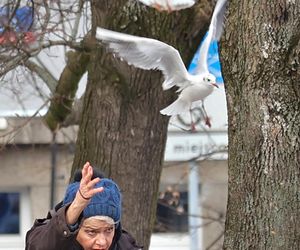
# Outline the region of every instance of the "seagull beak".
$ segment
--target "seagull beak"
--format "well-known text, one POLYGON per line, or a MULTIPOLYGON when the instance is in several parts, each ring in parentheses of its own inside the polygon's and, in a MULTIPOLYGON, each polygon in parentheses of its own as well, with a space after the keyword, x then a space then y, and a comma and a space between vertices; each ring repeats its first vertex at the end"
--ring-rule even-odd
POLYGON ((213 86, 217 88, 219 88, 219 87, 216 83, 212 83, 213 86))

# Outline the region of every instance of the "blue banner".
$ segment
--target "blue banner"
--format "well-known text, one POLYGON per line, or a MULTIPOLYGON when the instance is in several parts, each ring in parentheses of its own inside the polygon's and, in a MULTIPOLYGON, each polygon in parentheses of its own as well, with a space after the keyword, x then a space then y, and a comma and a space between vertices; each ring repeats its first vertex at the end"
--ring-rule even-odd
MULTIPOLYGON (((222 84, 224 83, 222 75, 220 62, 219 60, 219 56, 218 45, 217 41, 213 41, 210 45, 208 55, 208 68, 209 72, 216 76, 216 79, 218 84, 222 84)), ((196 73, 197 64, 198 64, 199 53, 202 42, 201 42, 190 64, 188 69, 189 73, 194 74, 196 73)), ((207 33, 204 38, 205 39, 207 33)))
POLYGON ((31 28, 33 21, 33 8, 31 7, 25 6, 20 8, 16 10, 15 16, 11 19, 10 23, 8 23, 10 18, 11 12, 14 9, 9 8, 6 6, 2 7, 0 7, 0 34, 3 33, 4 29, 8 26, 16 32, 19 33, 27 32, 31 28))

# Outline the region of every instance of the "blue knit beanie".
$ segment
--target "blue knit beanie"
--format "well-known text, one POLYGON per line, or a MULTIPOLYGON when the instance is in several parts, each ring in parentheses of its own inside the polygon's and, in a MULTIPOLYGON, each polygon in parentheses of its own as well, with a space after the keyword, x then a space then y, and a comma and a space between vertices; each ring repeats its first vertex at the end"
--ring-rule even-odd
MULTIPOLYGON (((107 216, 113 219, 115 223, 119 222, 121 218, 121 196, 120 191, 116 183, 109 179, 103 178, 93 187, 96 188, 103 187, 104 189, 103 191, 94 195, 87 206, 83 211, 83 217, 86 218, 93 216, 101 215, 103 216, 107 216)), ((79 182, 74 182, 68 186, 66 192, 65 196, 63 200, 63 204, 69 203, 73 201, 79 188, 80 184, 79 182)))

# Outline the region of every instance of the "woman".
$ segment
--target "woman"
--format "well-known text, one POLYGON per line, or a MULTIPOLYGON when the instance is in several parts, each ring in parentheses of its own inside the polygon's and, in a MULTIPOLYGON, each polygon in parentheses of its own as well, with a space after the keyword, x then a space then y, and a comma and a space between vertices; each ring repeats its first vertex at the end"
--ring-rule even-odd
POLYGON ((58 250, 60 249, 67 250, 137 250, 142 248, 136 245, 135 241, 132 236, 122 229, 120 221, 121 217, 121 196, 119 188, 112 180, 104 178, 100 180, 99 176, 94 178, 92 166, 87 161, 82 170, 82 178, 69 185, 63 201, 56 206, 55 209, 50 211, 45 219, 40 219, 36 220, 32 228, 27 232, 26 239, 26 250, 58 250))

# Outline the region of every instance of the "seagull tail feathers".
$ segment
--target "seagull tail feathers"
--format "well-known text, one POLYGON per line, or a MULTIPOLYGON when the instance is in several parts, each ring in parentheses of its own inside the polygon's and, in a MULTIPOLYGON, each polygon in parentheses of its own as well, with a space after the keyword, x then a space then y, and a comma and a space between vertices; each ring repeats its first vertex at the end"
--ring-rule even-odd
POLYGON ((168 106, 160 111, 161 114, 171 116, 181 114, 189 111, 190 107, 190 104, 187 102, 179 98, 178 99, 168 106))

